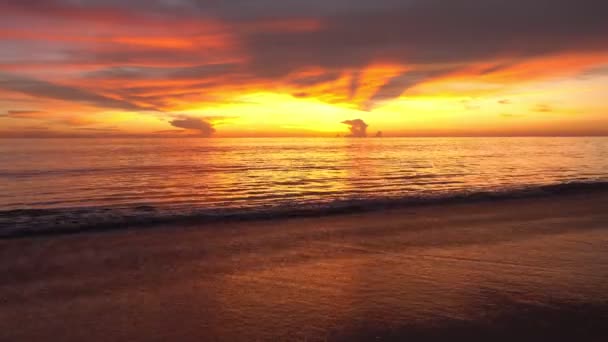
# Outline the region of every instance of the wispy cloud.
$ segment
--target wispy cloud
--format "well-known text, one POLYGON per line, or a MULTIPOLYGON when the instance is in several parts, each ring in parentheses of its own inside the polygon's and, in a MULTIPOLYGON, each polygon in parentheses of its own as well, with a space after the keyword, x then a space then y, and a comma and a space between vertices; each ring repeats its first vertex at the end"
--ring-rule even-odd
POLYGON ((40 97, 71 102, 83 103, 102 108, 107 108, 120 109, 132 111, 149 111, 155 109, 143 107, 133 103, 119 99, 117 99, 94 93, 81 88, 74 87, 57 84, 24 76, 0 72, 0 89, 24 94, 35 97, 40 97))
POLYGON ((0 114, 0 117, 12 118, 27 119, 36 119, 47 118, 52 115, 51 114, 43 111, 29 110, 10 110, 3 114, 0 114))
POLYGON ((379 88, 366 102, 363 106, 363 110, 372 110, 381 103, 392 100, 398 97, 407 90, 421 83, 449 73, 453 71, 453 69, 448 69, 440 68, 442 69, 418 71, 409 71, 402 73, 402 74, 391 79, 379 88))

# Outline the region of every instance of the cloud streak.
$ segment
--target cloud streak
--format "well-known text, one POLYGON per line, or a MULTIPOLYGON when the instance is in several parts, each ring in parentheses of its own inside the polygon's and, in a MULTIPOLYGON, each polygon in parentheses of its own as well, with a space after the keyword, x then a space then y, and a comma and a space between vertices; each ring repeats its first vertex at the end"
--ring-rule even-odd
POLYGON ((399 97, 402 94, 409 89, 419 84, 443 75, 449 74, 453 69, 437 69, 439 70, 423 71, 408 71, 391 79, 383 85, 367 100, 362 109, 370 111, 383 102, 389 101, 399 97))
POLYGON ((24 76, 0 72, 0 89, 24 94, 35 97, 40 97, 71 102, 83 103, 102 108, 122 109, 132 111, 149 111, 154 109, 140 106, 133 103, 101 95, 79 88, 61 85, 48 82, 24 76))
POLYGON ((29 119, 36 119, 47 118, 51 115, 48 113, 43 111, 27 110, 10 110, 3 114, 0 114, 0 117, 10 118, 29 119))

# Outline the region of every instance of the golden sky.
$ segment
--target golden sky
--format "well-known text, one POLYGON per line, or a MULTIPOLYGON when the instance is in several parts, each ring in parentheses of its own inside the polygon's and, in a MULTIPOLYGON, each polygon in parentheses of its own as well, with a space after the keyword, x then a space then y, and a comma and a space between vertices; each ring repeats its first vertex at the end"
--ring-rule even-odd
POLYGON ((54 137, 305 136, 374 135, 380 131, 386 136, 571 135, 608 135, 608 103, 605 99, 608 86, 608 2, 601 0, 504 1, 496 0, 380 0, 376 1, 308 0, 250 0, 132 0, 42 0, 34 1, 4 0, 0 8, 0 137, 54 137))

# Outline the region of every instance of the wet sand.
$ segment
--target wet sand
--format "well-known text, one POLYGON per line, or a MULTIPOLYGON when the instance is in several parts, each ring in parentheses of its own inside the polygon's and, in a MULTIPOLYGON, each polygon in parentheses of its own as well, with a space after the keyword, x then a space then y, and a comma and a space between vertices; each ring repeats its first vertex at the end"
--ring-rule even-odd
POLYGON ((549 340, 608 341, 608 192, 598 192, 537 198, 403 208, 378 212, 322 217, 227 223, 0 240, 0 341, 110 341, 401 340, 549 340))

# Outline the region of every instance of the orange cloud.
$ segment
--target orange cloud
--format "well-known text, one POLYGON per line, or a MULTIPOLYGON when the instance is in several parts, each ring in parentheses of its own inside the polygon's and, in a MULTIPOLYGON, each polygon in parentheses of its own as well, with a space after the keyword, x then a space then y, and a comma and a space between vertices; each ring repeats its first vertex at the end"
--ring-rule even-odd
MULTIPOLYGON (((44 108, 49 114, 22 113, 10 115, 14 119, 61 117, 64 108, 76 109, 88 118, 91 113, 116 112, 166 117, 162 124, 182 111, 212 109, 240 104, 248 94, 290 94, 294 106, 320 102, 334 108, 331 112, 368 110, 374 112, 387 104, 394 113, 404 109, 389 104, 404 98, 425 98, 430 112, 447 109, 432 103, 442 103, 442 97, 493 97, 523 89, 529 84, 558 77, 572 79, 592 68, 608 64, 605 20, 600 14, 606 2, 595 1, 572 11, 574 0, 529 2, 524 1, 472 0, 465 6, 453 5, 448 12, 439 1, 414 0, 404 3, 382 0, 371 2, 337 2, 312 0, 303 5, 290 2, 267 6, 267 0, 243 3, 186 0, 177 2, 148 1, 106 2, 81 0, 77 2, 44 0, 31 2, 6 0, 0 6, 8 19, 0 24, 0 91, 11 95, 2 99, 4 108, 44 108)), ((263 113, 274 102, 249 103, 248 111, 263 113)), ((605 106, 591 96, 587 101, 600 111, 605 106)), ((525 104, 529 111, 534 111, 533 102, 525 104)), ((87 121, 74 119, 76 126, 87 121)), ((277 130, 287 126, 277 122, 277 130)), ((359 114, 333 121, 340 122, 359 114)), ((285 111, 294 110, 288 104, 285 111)), ((488 108, 476 105, 480 111, 488 108)), ((228 113, 240 117, 242 113, 228 113)))
POLYGON ((10 110, 3 116, 11 118, 28 119, 42 119, 47 118, 52 115, 46 112, 42 111, 20 110, 10 110))

